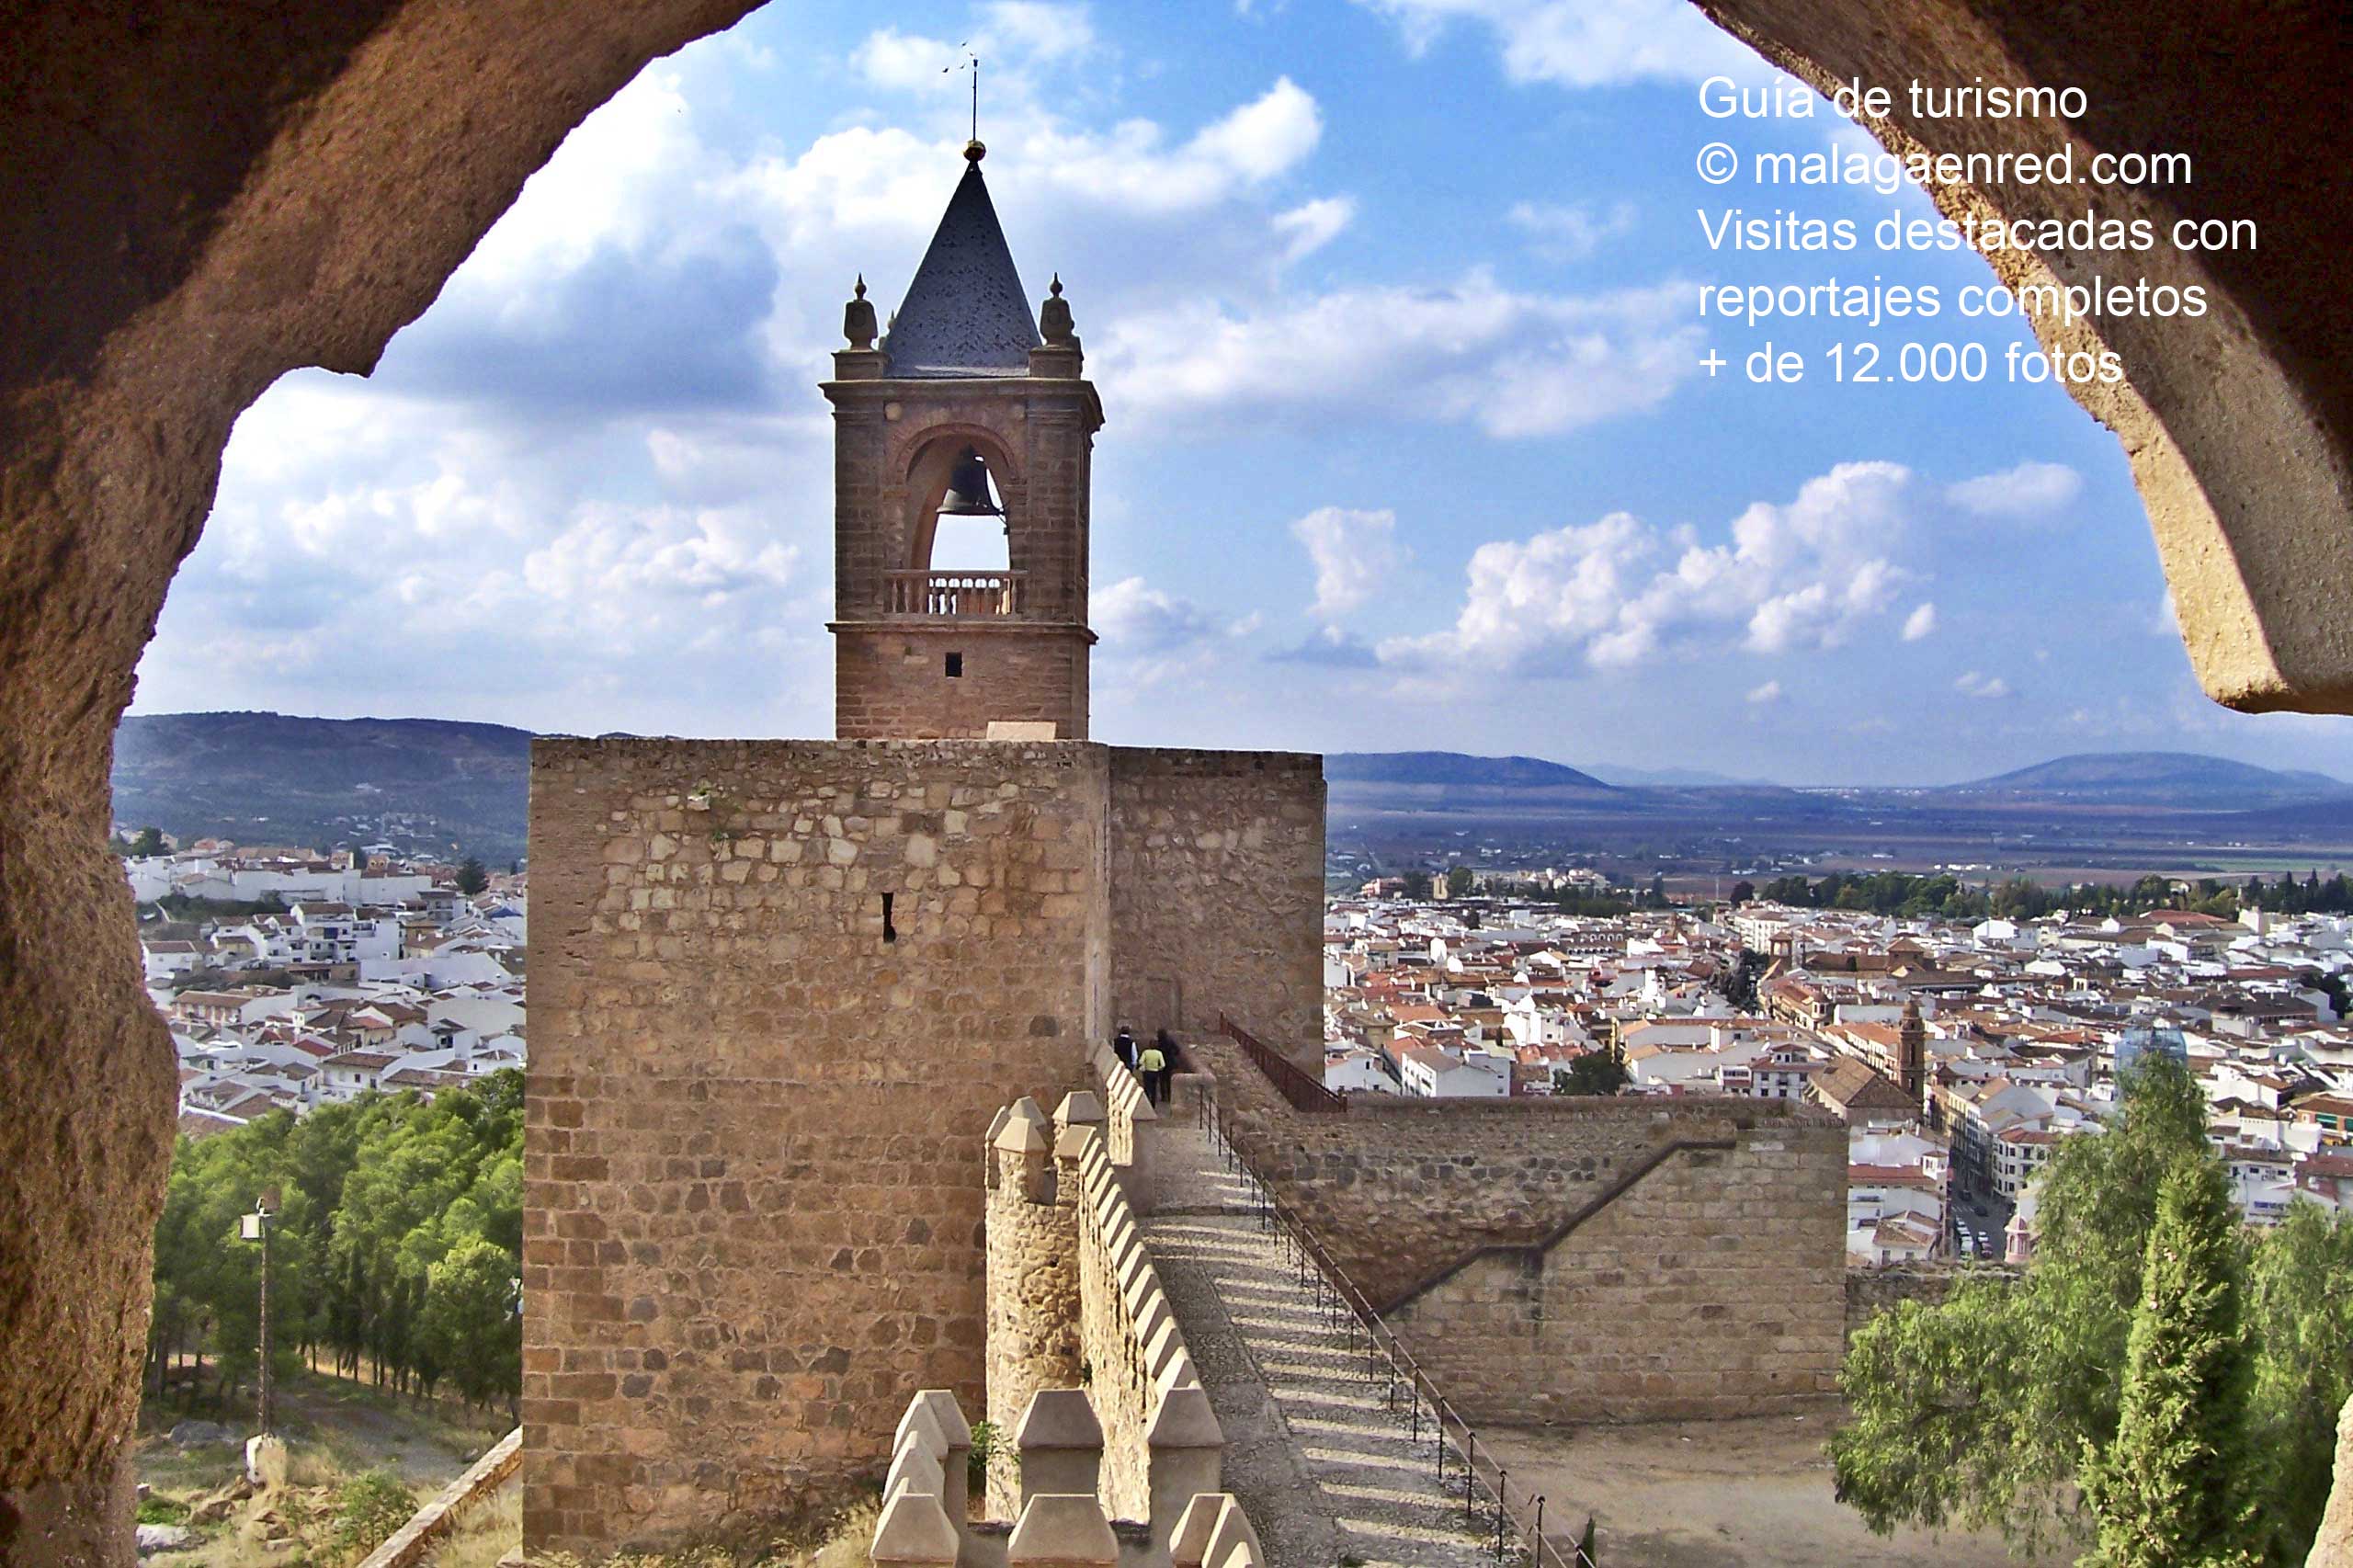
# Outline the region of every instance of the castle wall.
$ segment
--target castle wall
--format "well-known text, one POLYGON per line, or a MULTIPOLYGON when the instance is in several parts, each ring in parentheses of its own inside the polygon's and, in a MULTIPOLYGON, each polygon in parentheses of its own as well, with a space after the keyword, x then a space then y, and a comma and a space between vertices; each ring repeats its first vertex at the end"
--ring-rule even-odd
POLYGON ((1060 740, 1086 739, 1090 649, 1083 631, 1070 629, 1030 630, 984 621, 910 621, 838 629, 835 639, 836 683, 835 733, 844 740, 984 738, 991 721, 1054 722, 1060 740), (951 653, 961 660, 961 676, 945 673, 951 653))
POLYGON ((1214 1029, 1222 1009, 1267 1041, 1320 1068, 1323 1030, 1322 937, 1325 791, 1320 757, 1298 754, 1116 747, 1110 762, 1110 842, 1114 1025, 1124 1020, 1144 1040, 1162 1026, 1190 1034, 1214 1029))
POLYGON ((595 1551, 789 1508, 808 1487, 879 1471, 909 1389, 945 1388, 980 1407, 983 1356, 983 1133, 1006 1098, 1083 1082, 1087 1042, 1107 1033, 1101 832, 1107 811, 1100 749, 1063 744, 555 741, 535 744, 531 801, 533 1045, 527 1110, 525 1285, 525 1528, 536 1550, 595 1551))
POLYGON ((1973 1281, 1999 1284, 2014 1282, 2023 1271, 2014 1266, 1972 1262, 1848 1269, 1846 1276, 1846 1334, 1848 1337, 1876 1317, 1907 1301, 1932 1307, 1944 1301, 1961 1282, 1973 1281))
MULTIPOLYGON (((1100 1137, 1090 1146, 1077 1173, 1081 1188, 1076 1229, 1077 1335, 1089 1393, 1103 1429, 1105 1444, 1100 1489, 1105 1506, 1114 1518, 1142 1520, 1150 1516, 1150 1457, 1147 1436, 1160 1403, 1145 1325, 1124 1286, 1149 1262, 1130 1264, 1143 1244, 1132 1210, 1114 1175, 1100 1137)), ((1163 1354, 1170 1354, 1184 1342, 1155 1278, 1137 1299, 1154 1314, 1148 1331, 1156 1333, 1165 1325, 1175 1339, 1163 1354)))
POLYGON ((1227 1040, 1202 1036, 1188 1048, 1213 1074, 1237 1144, 1432 1371, 1449 1398, 1478 1420, 1659 1419, 1762 1412, 1828 1390, 1841 1352, 1846 1315, 1844 1209, 1847 1133, 1836 1119, 1811 1108, 1745 1098, 1550 1097, 1442 1101, 1355 1096, 1343 1115, 1297 1113, 1227 1040))
POLYGON ((1837 1185, 1844 1177, 1844 1136, 1812 1128, 1751 1130, 1725 1148, 1688 1148, 1665 1156, 1551 1247, 1484 1253, 1385 1315, 1448 1397, 1475 1424, 1710 1419, 1771 1415, 1832 1392, 1844 1342, 1843 1237, 1837 1185))
POLYGON ((1051 1153, 1051 1128, 1036 1131, 1034 1152, 995 1145, 987 1152, 998 1169, 986 1206, 986 1416, 1008 1445, 1006 1457, 990 1466, 986 1494, 989 1518, 1012 1518, 1020 1511, 1021 1482, 1009 1446, 1032 1397, 1039 1390, 1079 1386, 1082 1361, 1078 1271, 1079 1198, 1075 1180, 1058 1181, 1051 1153))

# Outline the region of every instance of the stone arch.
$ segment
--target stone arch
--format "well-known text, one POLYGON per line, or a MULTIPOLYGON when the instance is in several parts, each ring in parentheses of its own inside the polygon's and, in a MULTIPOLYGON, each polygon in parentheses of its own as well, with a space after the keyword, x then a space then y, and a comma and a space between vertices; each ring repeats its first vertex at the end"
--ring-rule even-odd
POLYGON ((955 462, 967 447, 979 450, 1006 512, 1007 569, 1020 571, 1022 562, 1015 557, 1023 535, 1012 525, 1022 515, 1024 482, 1016 451, 1000 435, 984 425, 949 420, 927 426, 909 440, 904 460, 904 534, 909 545, 904 565, 908 570, 929 570, 935 551, 938 511, 945 496, 955 462))
MULTIPOLYGON (((755 0, 654 0, 587 7, 549 0, 287 0, 264 23, 203 0, 63 6, 0 0, 0 1555, 28 1563, 129 1561, 129 1434, 148 1301, 148 1250, 172 1134, 171 1049, 140 988, 130 898, 106 846, 111 736, 174 571, 201 531, 233 419, 281 373, 303 365, 365 373, 396 329, 416 316, 564 134, 651 60, 740 18, 755 0)), ((2076 392, 2131 454, 2194 665, 2209 694, 2237 708, 2353 712, 2353 314, 2344 309, 2353 187, 2335 165, 2336 89, 2353 74, 2353 37, 2321 9, 2203 8, 2191 23, 2145 0, 2090 0, 2061 9, 1984 0, 1697 0, 1713 19, 1810 82, 1992 79, 2085 88, 2095 107, 2081 123, 1952 124, 1894 115, 1868 128, 1894 147, 2180 149, 2200 160, 2199 186, 2118 198, 2154 216, 2254 216, 2267 237, 2262 253, 2153 257, 2151 276, 2210 285, 2216 309, 2197 323, 2112 320, 2100 336, 2122 360, 2124 385, 2076 392)), ((1949 187, 1931 192, 1945 210, 2050 215, 2052 190, 1949 187)), ((2086 263, 2053 256, 1996 263, 2006 280, 2083 278, 2086 263)))

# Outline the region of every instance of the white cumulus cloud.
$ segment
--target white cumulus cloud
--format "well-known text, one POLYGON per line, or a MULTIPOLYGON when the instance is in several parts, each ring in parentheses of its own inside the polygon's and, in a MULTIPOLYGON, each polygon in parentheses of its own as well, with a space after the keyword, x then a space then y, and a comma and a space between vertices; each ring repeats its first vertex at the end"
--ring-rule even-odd
POLYGON ((1363 511, 1325 506, 1292 522, 1291 531, 1308 551, 1316 572, 1315 598, 1308 613, 1328 627, 1369 603, 1390 575, 1406 561, 1408 552, 1397 540, 1394 510, 1363 511))
POLYGON ((1452 628, 1431 635, 1392 639, 1379 648, 1384 662, 1418 665, 1465 661, 1483 668, 1540 674, 1581 662, 1597 668, 1634 665, 1672 649, 1733 641, 1759 654, 1838 646, 1886 614, 1908 574, 1884 552, 1901 546, 1914 499, 1910 471, 1891 462, 1844 463, 1805 483, 1790 503, 1754 503, 1733 521, 1728 542, 1703 543, 1692 529, 1662 531, 1626 513, 1479 548, 1470 560, 1465 601, 1452 628))
POLYGON ((1959 676, 1954 683, 1954 689, 1963 695, 1973 699, 1996 699, 2007 698, 2012 694, 2010 686, 2005 679, 1986 676, 1976 670, 1969 670, 1959 676))
POLYGON ((2029 460, 2010 469, 1961 482, 1948 488, 1946 498, 1960 510, 1978 517, 2011 520, 2030 520, 2049 517, 2070 504, 2082 490, 2081 475, 2066 465, 2029 460))
POLYGON ((1933 634, 1938 625, 1937 607, 1931 602, 1923 602, 1913 610, 1904 622, 1902 631, 1902 640, 1907 642, 1921 641, 1933 634))
POLYGON ((1451 287, 1364 286, 1277 301, 1241 313, 1207 299, 1124 315, 1091 346, 1103 385, 1123 408, 1182 428, 1252 422, 1270 412, 1368 412, 1411 419, 1472 423, 1501 439, 1549 435, 1658 407, 1694 370, 1702 336, 1690 317, 1688 290, 1677 284, 1583 296, 1515 292, 1476 270, 1451 287))
POLYGON ((1696 81, 1720 72, 1752 79, 1766 69, 1756 55, 1711 23, 1688 0, 1359 0, 1396 23, 1409 50, 1419 54, 1449 26, 1461 23, 1482 27, 1495 37, 1507 78, 1518 83, 1546 82, 1577 89, 1643 80, 1696 81))
POLYGON ((1352 222, 1357 210, 1354 199, 1344 197, 1316 199, 1276 215, 1271 224, 1283 244, 1280 261, 1289 266, 1327 244, 1352 222))
POLYGON ((1781 700, 1785 693, 1779 680, 1768 681, 1752 688, 1747 692, 1745 700, 1752 705, 1768 705, 1781 700))

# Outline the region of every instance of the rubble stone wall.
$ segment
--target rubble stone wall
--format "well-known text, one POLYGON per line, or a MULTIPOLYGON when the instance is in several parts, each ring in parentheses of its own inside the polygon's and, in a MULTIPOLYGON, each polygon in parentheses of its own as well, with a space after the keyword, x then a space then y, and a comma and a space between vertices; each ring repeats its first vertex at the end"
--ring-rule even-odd
POLYGON ((1113 1015, 1145 1042, 1163 1026, 1185 1034, 1213 1030, 1222 1009, 1270 1044, 1320 1068, 1323 1028, 1322 926, 1325 791, 1319 756, 1117 747, 1110 763, 1113 1015))
POLYGON ((1836 1119, 1813 1108, 1747 1098, 1548 1097, 1473 1101, 1353 1096, 1344 1115, 1296 1112, 1230 1041, 1201 1036, 1188 1050, 1211 1074, 1238 1145, 1427 1366, 1449 1398, 1479 1420, 1659 1419, 1754 1413, 1828 1391, 1843 1346, 1846 1132, 1836 1119))
POLYGON ((1969 1278, 2002 1281, 2017 1279, 2020 1271, 2011 1267, 1981 1263, 1847 1269, 1846 1277, 1846 1335, 1849 1336, 1875 1317, 1908 1300, 1933 1306, 1946 1299, 1959 1284, 1969 1278))
POLYGON ((1387 1312, 1387 1319, 1457 1407, 1474 1422, 1570 1422, 1710 1419, 1768 1415, 1833 1393, 1844 1340, 1844 1132, 1827 1127, 1768 1125, 1740 1131, 1721 1145, 1679 1147, 1658 1160, 1551 1246, 1487 1251, 1387 1312))
POLYGON ((1100 1494, 1112 1517, 1143 1521, 1150 1512, 1150 1453, 1146 1437, 1161 1400, 1153 1369, 1165 1366, 1184 1343, 1145 1251, 1140 1229, 1099 1137, 1093 1140, 1081 1165, 1077 1233, 1078 1336, 1085 1380, 1104 1436, 1100 1494), (1146 1335, 1156 1337, 1164 1325, 1172 1339, 1155 1351, 1146 1335))
POLYGON ((1001 1436, 1006 1451, 988 1468, 988 1517, 1009 1519, 1018 1514, 1022 1492, 1010 1445, 1032 1395, 1040 1390, 1077 1386, 1082 1364, 1076 1194, 1060 1189, 1048 1157, 993 1149, 985 1156, 998 1164, 998 1176, 987 1197, 986 1367, 987 1418, 1001 1436))
POLYGON ((1104 1034, 1101 749, 1071 744, 549 741, 535 744, 531 799, 533 1049, 529 1078, 525 1260, 525 1528, 536 1550, 595 1551, 784 1510, 815 1486, 880 1471, 908 1389, 946 1388, 981 1407, 983 1334, 983 1133, 1009 1096, 1053 1096, 1086 1073, 1086 1042, 1104 1034))

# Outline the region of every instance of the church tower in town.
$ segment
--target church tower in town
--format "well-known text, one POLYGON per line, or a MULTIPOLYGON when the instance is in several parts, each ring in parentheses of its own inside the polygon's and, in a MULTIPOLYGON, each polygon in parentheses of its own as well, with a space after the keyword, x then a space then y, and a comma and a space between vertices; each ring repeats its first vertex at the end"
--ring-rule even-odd
POLYGON ((965 148, 966 169, 898 311, 880 335, 862 278, 844 316, 848 347, 836 352, 835 378, 823 385, 835 419, 835 642, 837 739, 1086 739, 1091 631, 1087 628, 1090 446, 1103 417, 1057 277, 1035 320, 980 170, 984 149, 976 140, 965 148), (943 519, 992 517, 1003 526, 1003 569, 944 569, 934 561, 943 519))
POLYGON ((1919 1112, 1924 1125, 1932 1122, 1933 1115, 1926 1062, 1926 1028, 1916 997, 1907 997, 1898 1030, 1899 1085, 1919 1112))

